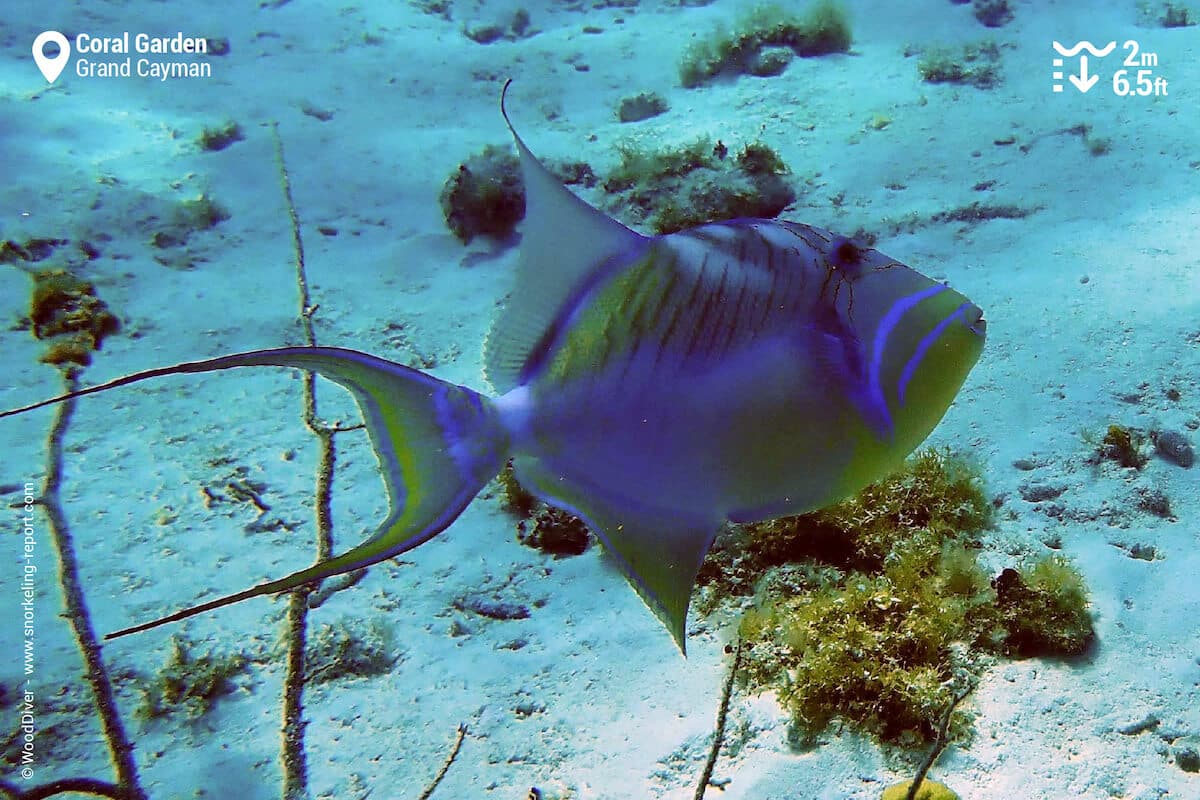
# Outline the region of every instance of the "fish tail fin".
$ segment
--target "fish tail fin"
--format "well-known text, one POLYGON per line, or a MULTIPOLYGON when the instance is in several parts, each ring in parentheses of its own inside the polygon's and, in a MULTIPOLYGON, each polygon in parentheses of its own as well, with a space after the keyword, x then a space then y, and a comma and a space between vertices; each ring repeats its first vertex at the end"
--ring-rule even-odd
POLYGON ((159 376, 213 371, 244 366, 282 366, 312 371, 348 389, 356 399, 381 468, 389 497, 390 513, 371 536, 349 551, 287 576, 144 623, 108 634, 106 640, 134 633, 257 596, 277 593, 374 564, 411 550, 447 528, 508 459, 509 439, 491 400, 477 393, 401 365, 352 350, 323 347, 299 347, 248 352, 147 371, 12 411, 5 415, 159 376))

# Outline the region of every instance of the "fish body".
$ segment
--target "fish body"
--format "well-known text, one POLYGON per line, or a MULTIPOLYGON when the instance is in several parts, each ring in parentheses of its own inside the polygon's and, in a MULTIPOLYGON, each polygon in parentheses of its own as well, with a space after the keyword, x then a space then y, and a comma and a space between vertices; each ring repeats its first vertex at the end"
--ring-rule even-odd
POLYGON ((556 481, 587 486, 588 494, 610 494, 614 502, 697 511, 714 520, 752 521, 815 509, 848 495, 892 468, 930 433, 982 346, 980 311, 960 295, 873 250, 862 249, 822 229, 786 222, 739 220, 648 240, 633 258, 564 306, 542 351, 532 355, 524 384, 498 400, 520 469, 552 471, 556 481), (902 369, 962 348, 961 374, 943 383, 937 397, 910 404, 901 396, 913 379, 902 369), (923 337, 939 338, 936 351, 916 353, 923 337), (831 248, 849 248, 853 264, 839 264, 831 248), (940 322, 956 315, 957 328, 936 331, 940 322))
POLYGON ((683 646, 685 607, 700 563, 721 523, 758 521, 820 508, 851 494, 897 467, 938 423, 983 348, 983 313, 963 296, 879 252, 810 225, 762 220, 737 220, 629 243, 625 252, 598 263, 569 295, 518 373, 520 384, 495 402, 511 446, 517 478, 541 497, 586 519, 618 560, 630 581, 683 646))
POLYGON ((897 467, 941 419, 984 348, 983 312, 964 296, 874 249, 813 226, 770 220, 734 220, 658 237, 642 236, 577 199, 540 163, 509 124, 521 158, 527 210, 514 290, 485 343, 485 370, 496 395, 485 394, 367 354, 338 348, 284 348, 231 355, 143 372, 10 412, 1 416, 155 377, 247 366, 285 366, 313 371, 344 386, 355 396, 376 453, 390 501, 389 517, 358 547, 291 575, 109 635, 132 633, 255 596, 283 591, 405 553, 445 530, 511 457, 519 481, 542 500, 578 514, 598 536, 641 597, 685 650, 687 604, 700 564, 722 523, 756 521, 819 508, 851 494, 897 467))

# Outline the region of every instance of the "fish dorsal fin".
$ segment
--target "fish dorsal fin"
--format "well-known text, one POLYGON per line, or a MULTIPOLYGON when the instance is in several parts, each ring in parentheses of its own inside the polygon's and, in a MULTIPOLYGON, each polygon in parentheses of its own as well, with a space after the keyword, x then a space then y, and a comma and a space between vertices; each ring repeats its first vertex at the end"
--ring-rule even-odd
POLYGON ((525 212, 515 285, 504 309, 500 312, 486 341, 484 358, 487 379, 498 392, 505 392, 516 386, 519 374, 528 357, 573 291, 588 272, 604 260, 642 242, 645 238, 576 197, 529 150, 510 122, 503 100, 511 80, 505 84, 501 100, 501 112, 513 136, 518 151, 526 198, 525 212))
POLYGON ((686 619, 691 595, 699 569, 720 527, 720 521, 697 515, 647 507, 603 497, 600 492, 577 486, 548 470, 537 460, 520 456, 514 459, 514 466, 520 483, 548 502, 566 509, 582 518, 597 536, 641 599, 669 631, 681 652, 686 656, 686 619))

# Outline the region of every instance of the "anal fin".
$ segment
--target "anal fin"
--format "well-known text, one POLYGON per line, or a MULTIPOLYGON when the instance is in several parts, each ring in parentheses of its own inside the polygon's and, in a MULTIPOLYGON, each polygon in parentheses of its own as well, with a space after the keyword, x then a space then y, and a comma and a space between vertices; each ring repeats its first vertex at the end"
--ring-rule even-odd
POLYGON ((520 483, 548 502, 564 508, 579 516, 600 539, 640 598, 670 632, 681 652, 686 656, 686 619, 692 590, 701 565, 720 527, 719 520, 668 509, 654 508, 631 501, 605 497, 602 492, 568 482, 553 474, 532 459, 518 458, 513 462, 520 483))

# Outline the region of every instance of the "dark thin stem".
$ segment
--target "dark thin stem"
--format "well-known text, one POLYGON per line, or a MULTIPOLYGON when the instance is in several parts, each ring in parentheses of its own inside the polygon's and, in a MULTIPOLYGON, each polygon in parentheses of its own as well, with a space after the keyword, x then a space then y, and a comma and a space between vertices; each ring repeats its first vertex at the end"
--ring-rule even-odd
MULTIPOLYGON (((280 178, 291 229, 299 307, 299 317, 306 346, 316 346, 316 339, 312 319, 318 307, 312 304, 299 216, 294 201, 289 172, 287 168, 277 122, 271 124, 276 147, 276 154, 280 178)), ((315 385, 315 373, 306 371, 304 380, 305 396, 304 416, 306 424, 315 432, 328 429, 328 425, 318 419, 315 385)))
POLYGON ((696 789, 693 800, 703 800, 707 788, 710 784, 720 750, 723 744, 726 721, 734 683, 740 664, 743 644, 740 635, 734 645, 733 657, 729 673, 724 685, 718 712, 714 737, 707 761, 696 789))
POLYGON ((976 687, 976 683, 971 683, 965 689, 954 695, 942 718, 932 749, 917 772, 910 786, 905 800, 915 800, 920 787, 932 767, 947 745, 949 738, 948 734, 952 716, 956 708, 976 687))
POLYGON ((307 627, 307 602, 308 587, 299 587, 290 594, 286 621, 288 639, 287 664, 284 688, 283 723, 283 744, 282 759, 284 771, 284 782, 282 795, 285 800, 304 800, 307 796, 308 773, 304 737, 306 723, 304 719, 303 695, 305 683, 305 650, 307 627))
MULTIPOLYGON (((284 775, 283 800, 303 800, 308 797, 308 771, 304 739, 305 727, 303 698, 306 678, 305 655, 306 651, 308 599, 315 587, 310 584, 295 588, 290 594, 287 617, 287 665, 284 685, 282 758, 284 775)), ((325 427, 317 425, 317 405, 314 373, 306 372, 304 376, 303 418, 306 425, 319 439, 319 464, 316 485, 317 561, 327 557, 331 548, 329 497, 332 474, 332 435, 325 427)), ((299 304, 299 317, 307 346, 316 346, 311 317, 316 309, 311 305, 299 216, 295 206, 277 123, 272 123, 281 184, 292 232, 295 274, 299 304)))
POLYGON ((311 593, 308 599, 308 604, 310 611, 319 607, 333 595, 357 584, 366 575, 366 569, 359 569, 326 579, 320 586, 311 593))
MULTIPOLYGON (((307 797, 307 763, 304 741, 303 696, 306 677, 305 660, 308 612, 335 592, 353 585, 361 574, 351 573, 341 582, 324 587, 319 584, 306 584, 293 590, 290 597, 287 618, 288 655, 284 691, 283 728, 284 800, 302 800, 307 797)), ((336 455, 335 435, 345 430, 357 430, 362 425, 344 427, 327 423, 319 417, 315 372, 305 372, 303 387, 303 421, 318 443, 318 459, 314 491, 314 510, 316 525, 316 562, 331 558, 333 546, 332 493, 336 455)), ((300 219, 295 204, 278 125, 272 124, 281 185, 291 228, 298 302, 298 317, 302 327, 305 344, 311 347, 317 344, 313 322, 318 307, 312 303, 307 273, 300 219)))
MULTIPOLYGON (((307 763, 304 741, 303 696, 306 677, 305 657, 307 633, 307 618, 311 598, 319 589, 318 585, 308 584, 291 591, 287 617, 288 637, 287 669, 284 688, 284 748, 283 755, 285 778, 283 797, 287 800, 302 800, 307 797, 307 763)), ((317 534, 317 561, 330 557, 332 546, 332 526, 331 503, 333 468, 336 453, 333 430, 309 426, 319 442, 319 460, 315 486, 317 534)), ((315 408, 312 383, 305 387, 305 409, 315 408)))
POLYGON ((432 795, 447 773, 450 767, 455 760, 460 750, 467 731, 467 726, 461 723, 458 727, 456 737, 451 749, 440 770, 431 782, 425 789, 417 800, 428 800, 432 795))
MULTIPOLYGON (((63 466, 63 439, 75 406, 75 400, 67 400, 59 405, 47 441, 47 473, 40 502, 45 511, 60 564, 60 581, 69 622, 84 660, 86 678, 91 688, 103 731, 117 775, 118 783, 130 798, 143 800, 147 797, 139 782, 132 744, 127 735, 117 709, 111 680, 103 662, 100 643, 96 635, 80 581, 72 534, 59 498, 63 466)), ((79 387, 73 372, 63 372, 64 390, 69 393, 79 387)))
POLYGON ((0 791, 13 800, 40 800, 62 794, 84 794, 116 800, 130 800, 135 797, 145 796, 133 794, 130 790, 107 782, 89 778, 65 778, 23 790, 6 781, 0 781, 0 791))

